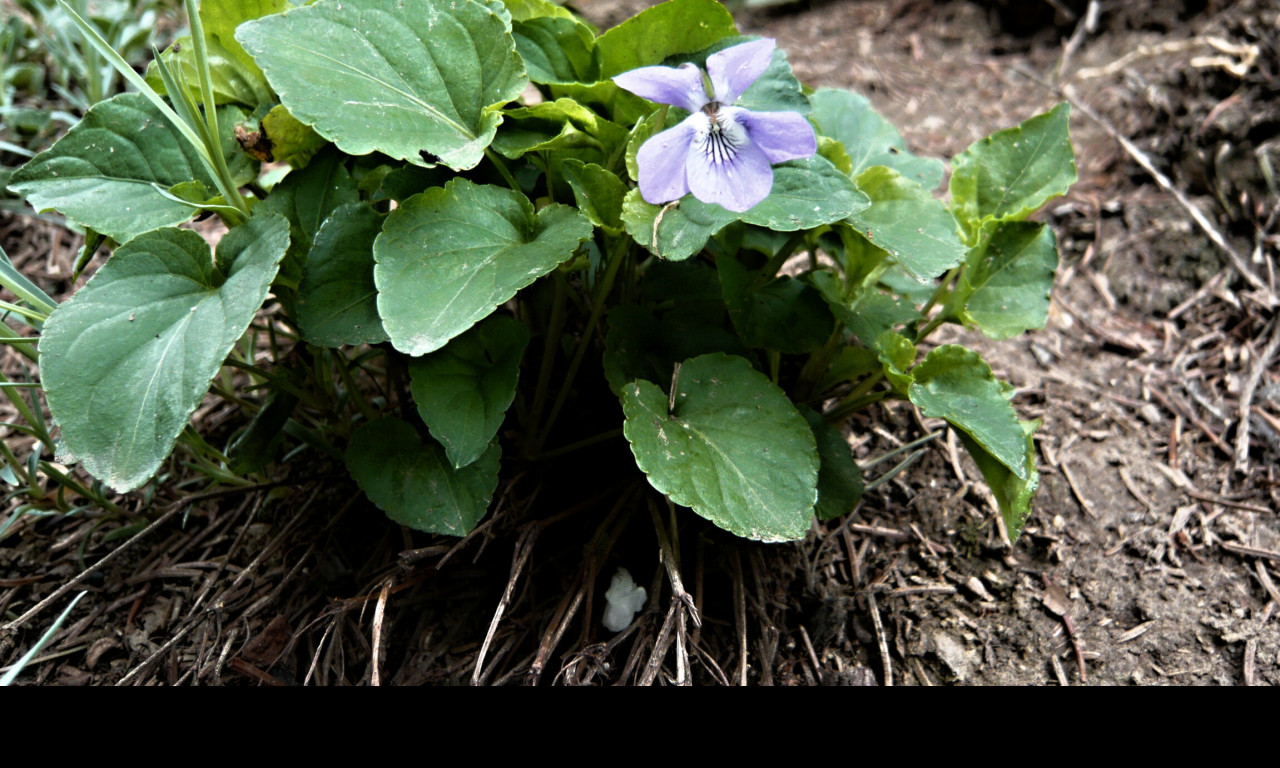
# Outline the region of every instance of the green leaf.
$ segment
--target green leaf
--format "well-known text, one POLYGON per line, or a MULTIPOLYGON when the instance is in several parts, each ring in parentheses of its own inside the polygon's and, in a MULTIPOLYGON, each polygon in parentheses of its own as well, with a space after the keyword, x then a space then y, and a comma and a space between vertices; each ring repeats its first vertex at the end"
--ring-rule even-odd
POLYGON ((1069 104, 1063 101, 1051 111, 1032 118, 1015 127, 1000 131, 976 142, 952 161, 954 169, 950 184, 953 211, 973 239, 984 220, 1022 220, 1050 200, 1065 193, 1077 179, 1076 166, 1068 130, 1069 104))
POLYGON ((814 435, 820 460, 818 480, 818 499, 814 510, 818 519, 825 521, 839 517, 852 511, 862 496, 865 487, 861 471, 853 459, 849 443, 836 427, 826 422, 822 415, 810 408, 802 407, 799 411, 808 423, 814 435))
POLYGON ((850 302, 843 298, 843 285, 839 278, 830 271, 822 270, 810 274, 805 277, 820 293, 837 319, 866 346, 870 347, 881 334, 921 318, 919 312, 910 304, 880 291, 875 285, 867 286, 850 302))
POLYGON ((593 83, 600 79, 600 61, 595 46, 595 36, 590 27, 576 19, 563 17, 540 17, 513 23, 512 30, 517 50, 524 61, 531 81, 542 84, 593 83))
POLYGON ((57 302, 14 266, 4 249, 0 245, 0 284, 30 308, 47 314, 56 308, 57 302))
POLYGON ((608 316, 608 330, 603 362, 606 379, 614 393, 620 396, 626 384, 639 379, 663 383, 670 382, 675 363, 700 355, 716 352, 731 354, 747 354, 747 350, 738 337, 722 327, 703 318, 684 316, 669 311, 659 319, 642 306, 624 305, 610 309, 608 316))
POLYGON ((432 440, 423 441, 411 425, 395 417, 384 417, 363 425, 354 432, 346 454, 348 470, 369 499, 396 522, 418 531, 461 537, 470 532, 484 515, 497 486, 501 448, 494 442, 478 461, 457 471, 451 466, 443 449, 432 440))
MULTIPOLYGON (((243 22, 278 13, 292 5, 286 0, 220 0, 201 3, 198 11, 205 34, 207 59, 216 104, 240 103, 252 110, 274 101, 274 96, 262 72, 234 36, 236 28, 243 22)), ((191 36, 187 35, 179 39, 161 55, 174 70, 181 69, 195 102, 200 104, 199 77, 191 36)), ((161 94, 166 93, 161 79, 154 66, 148 69, 147 82, 161 94)))
POLYGON ((384 217, 367 204, 354 203, 337 208, 326 220, 317 234, 309 256, 305 264, 297 298, 297 316, 303 338, 310 343, 328 347, 378 343, 388 339, 377 311, 372 249, 384 217))
POLYGON ((851 175, 853 170, 852 159, 841 142, 825 135, 817 135, 817 148, 818 154, 827 159, 843 173, 851 175))
POLYGON ((756 287, 757 274, 749 271, 734 258, 722 255, 716 262, 731 321, 747 346, 764 348, 792 354, 808 353, 823 345, 831 335, 834 327, 834 317, 820 293, 809 284, 788 276, 778 277, 756 287))
POLYGON ((281 268, 280 283, 296 290, 302 278, 302 270, 317 234, 325 220, 337 207, 359 201, 359 191, 345 165, 346 157, 333 147, 320 152, 304 169, 291 171, 271 192, 263 204, 267 210, 284 215, 290 223, 291 243, 288 258, 281 268))
POLYGON ((573 158, 564 160, 561 168, 563 176, 573 191, 576 203, 581 211, 594 224, 615 237, 623 231, 622 214, 623 200, 627 192, 625 184, 614 174, 595 164, 588 164, 573 158))
POLYGON ((998 226, 985 246, 979 246, 962 275, 956 298, 968 297, 961 315, 962 321, 977 325, 984 334, 993 339, 1004 339, 1019 335, 1027 330, 1043 328, 1047 321, 1051 290, 1059 259, 1054 232, 1044 224, 1025 222, 1004 222, 998 226))
POLYGON ((154 473, 171 449, 235 341, 244 333, 262 302, 288 246, 288 226, 283 218, 266 214, 231 230, 218 245, 217 268, 202 237, 193 231, 168 228, 150 231, 121 246, 94 277, 48 318, 40 345, 42 378, 50 406, 69 451, 81 460, 86 470, 120 492, 136 488, 154 473))
POLYGON ((716 0, 671 0, 646 10, 605 32, 596 42, 602 58, 602 79, 644 66, 663 64, 668 57, 698 52, 729 36, 737 35, 731 13, 716 0))
POLYGON ((927 417, 944 419, 972 438, 986 451, 1024 482, 1030 478, 1025 456, 1027 440, 1013 407, 1005 397, 1001 384, 994 376, 989 366, 977 353, 958 345, 944 345, 929 352, 921 363, 912 370, 914 380, 909 389, 909 398, 927 417))
POLYGON ((282 105, 275 105, 261 121, 261 129, 271 143, 272 153, 276 161, 287 163, 295 169, 304 168, 316 153, 328 143, 309 126, 298 120, 282 105))
POLYGON ((198 155, 150 102, 138 93, 123 93, 93 106, 80 122, 47 151, 41 153, 13 174, 9 185, 39 211, 59 210, 69 219, 123 243, 149 230, 186 222, 198 211, 164 196, 153 184, 164 190, 182 182, 197 180, 212 188, 215 182, 205 171, 198 155))
POLYGON ((523 324, 505 315, 492 315, 435 352, 412 360, 409 367, 412 394, 419 414, 435 439, 443 445, 454 468, 465 467, 480 458, 496 435, 515 396, 520 363, 530 335, 523 324))
POLYGON ((572 12, 550 0, 501 0, 514 22, 527 21, 533 19, 545 17, 558 18, 574 18, 572 12))
POLYGON ((246 152, 241 144, 237 135, 236 126, 253 125, 248 114, 237 105, 225 105, 217 108, 217 115, 222 151, 228 165, 228 170, 232 183, 241 186, 257 180, 260 169, 260 160, 246 152))
POLYGON ((349 154, 364 155, 376 151, 417 164, 426 164, 418 152, 426 150, 457 171, 478 165, 502 118, 497 109, 520 95, 528 80, 503 18, 475 0, 422 0, 410 4, 395 0, 322 0, 316 4, 243 24, 235 35, 257 62, 289 111, 349 154))
POLYGON ((1009 470, 1002 461, 996 458, 965 432, 959 431, 960 440, 974 460, 996 499, 1006 526, 1011 543, 1016 543, 1031 513, 1031 501, 1039 485, 1039 476, 1035 464, 1034 431, 1040 426, 1041 420, 1018 422, 1025 437, 1025 448, 1023 456, 1022 475, 1009 470))
POLYGON ((838 221, 867 208, 871 202, 864 193, 857 188, 848 177, 823 157, 815 155, 808 158, 788 161, 773 168, 774 174, 773 185, 768 196, 754 207, 738 216, 744 222, 779 231, 793 231, 813 228, 838 221))
POLYGON ((875 166, 886 166, 897 171, 904 177, 918 183, 927 191, 932 191, 940 184, 945 172, 945 165, 937 159, 916 157, 907 151, 904 139, 895 127, 876 112, 864 96, 840 89, 820 89, 809 96, 812 109, 810 117, 821 133, 840 141, 852 162, 851 176, 857 177, 868 168, 875 166))
POLYGON ((882 365, 885 376, 898 394, 906 395, 914 380, 912 373, 905 372, 915 361, 917 350, 914 344, 904 336, 892 331, 886 331, 876 337, 873 346, 882 365))
POLYGON ((379 292, 378 309, 394 347, 412 356, 433 352, 492 312, 495 307, 572 256, 578 245, 592 234, 592 224, 576 210, 562 205, 549 205, 536 213, 526 197, 506 188, 477 185, 460 178, 412 197, 391 213, 374 245, 375 279, 379 292))
POLYGON ((658 206, 645 202, 638 189, 633 189, 623 198, 622 219, 627 231, 637 243, 665 259, 676 261, 686 259, 702 250, 712 235, 734 220, 736 216, 719 205, 704 203, 688 195, 678 205, 658 206))
POLYGON ((247 426, 228 447, 227 456, 230 460, 228 467, 233 472, 240 474, 258 472, 273 459, 285 434, 284 429, 299 400, 298 396, 289 391, 278 390, 271 393, 247 426))
POLYGON ((808 229, 838 221, 867 206, 870 202, 854 185, 851 180, 823 158, 815 156, 806 159, 790 161, 774 168, 774 182, 769 196, 744 214, 733 213, 714 203, 705 203, 688 194, 675 205, 658 206, 645 202, 637 189, 629 192, 624 200, 622 218, 628 232, 640 245, 668 260, 680 260, 699 252, 713 235, 729 223, 737 220, 779 231, 808 229))
POLYGON ((961 237, 954 217, 942 202, 934 198, 923 188, 889 168, 875 165, 857 177, 858 185, 871 199, 871 206, 850 216, 849 222, 871 242, 886 250, 909 272, 920 279, 932 279, 960 263, 968 249, 961 237))
POLYGON ((874 349, 850 346, 842 348, 832 361, 826 373, 814 388, 814 392, 823 393, 842 383, 853 381, 884 369, 874 349))
POLYGON ((588 156, 603 163, 626 138, 627 130, 602 118, 572 99, 559 99, 527 107, 521 107, 505 111, 506 122, 502 131, 493 142, 493 149, 509 158, 518 158, 530 152, 546 152, 558 150, 591 150, 588 156))
MULTIPOLYGON (((211 39, 206 30, 208 61, 214 102, 219 105, 240 104, 252 110, 274 101, 275 96, 264 76, 251 59, 246 62, 240 60, 219 40, 211 39)), ((173 45, 160 55, 173 71, 181 71, 191 96, 198 105, 202 100, 199 83, 199 72, 195 59, 194 46, 189 35, 177 39, 173 45)), ((169 95, 154 61, 147 69, 146 81, 158 94, 169 95)), ((232 37, 231 42, 239 46, 232 37)))
POLYGON ((623 429, 638 463, 653 487, 721 527, 745 538, 771 542, 801 539, 809 529, 817 493, 819 461, 814 435, 785 394, 742 358, 713 353, 688 360, 681 368, 673 412, 668 413, 668 397, 659 386, 642 379, 624 387, 622 401, 626 419, 623 429))

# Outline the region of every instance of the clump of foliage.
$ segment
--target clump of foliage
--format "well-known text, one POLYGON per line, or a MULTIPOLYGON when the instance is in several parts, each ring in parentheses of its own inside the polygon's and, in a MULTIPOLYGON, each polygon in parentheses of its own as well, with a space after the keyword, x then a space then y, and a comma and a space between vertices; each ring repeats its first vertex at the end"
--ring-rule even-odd
MULTIPOLYGON (((1027 217, 1076 180, 1065 105, 980 141, 952 160, 948 203, 936 196, 946 165, 909 153, 899 132, 853 92, 802 87, 781 50, 740 36, 729 13, 715 0, 670 0, 602 34, 550 0, 323 0, 295 9, 285 0, 204 0, 186 36, 156 58, 145 80, 114 59, 138 90, 97 102, 65 137, 13 175, 9 186, 39 210, 53 210, 119 245, 95 276, 57 308, 23 306, 40 331, 39 367, 63 455, 116 491, 138 489, 162 468, 177 444, 215 479, 241 483, 289 447, 339 456, 367 496, 394 520, 419 530, 460 536, 477 526, 502 476, 621 437, 655 490, 737 535, 764 541, 788 541, 856 506, 864 482, 838 426, 857 410, 898 398, 953 426, 994 492, 1011 536, 1018 537, 1037 485, 1031 423, 1019 419, 1003 384, 976 352, 957 345, 920 346, 943 323, 961 323, 1000 340, 1043 326, 1058 256, 1052 231, 1027 217), (249 426, 222 448, 211 446, 187 425, 210 386, 255 414, 249 426), (182 223, 211 213, 230 228, 214 249, 182 223)), ((83 21, 80 28, 109 59, 111 47, 83 21)))

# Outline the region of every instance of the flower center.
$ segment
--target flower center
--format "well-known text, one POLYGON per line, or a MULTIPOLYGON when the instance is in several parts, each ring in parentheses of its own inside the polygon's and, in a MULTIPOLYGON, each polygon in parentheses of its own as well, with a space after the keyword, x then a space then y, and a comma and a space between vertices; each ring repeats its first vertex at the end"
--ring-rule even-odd
POLYGON ((694 139, 695 145, 713 164, 721 165, 729 163, 735 158, 739 149, 747 139, 746 132, 729 114, 720 111, 721 103, 712 100, 702 110, 707 119, 706 125, 697 132, 694 139))

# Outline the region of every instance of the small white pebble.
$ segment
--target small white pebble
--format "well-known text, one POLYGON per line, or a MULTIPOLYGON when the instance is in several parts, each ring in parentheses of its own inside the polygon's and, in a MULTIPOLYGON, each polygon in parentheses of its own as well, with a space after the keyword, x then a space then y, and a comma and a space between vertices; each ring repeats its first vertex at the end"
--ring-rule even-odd
POLYGON ((642 609, 647 599, 646 589, 636 585, 627 569, 620 567, 612 578, 610 587, 605 594, 606 606, 602 622, 604 627, 612 632, 619 632, 627 628, 633 620, 636 613, 642 609))

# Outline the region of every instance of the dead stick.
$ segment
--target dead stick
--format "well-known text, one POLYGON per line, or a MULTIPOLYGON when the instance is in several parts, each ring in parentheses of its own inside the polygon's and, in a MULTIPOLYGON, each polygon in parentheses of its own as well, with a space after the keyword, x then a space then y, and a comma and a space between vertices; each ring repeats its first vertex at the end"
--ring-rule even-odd
POLYGON ((51 604, 57 601, 73 589, 91 574, 100 570, 137 542, 167 522, 187 505, 175 504, 171 509, 119 547, 57 589, 50 595, 4 627, 6 634, 14 631, 51 604))
POLYGON ((1248 377, 1242 385, 1239 406, 1240 421, 1237 436, 1235 455, 1235 466, 1238 471, 1248 472, 1248 456, 1250 437, 1250 410, 1255 392, 1262 377, 1280 346, 1280 324, 1274 319, 1271 324, 1270 339, 1261 353, 1254 362, 1254 366, 1248 377))
POLYGON ((504 612, 510 605, 515 585, 530 555, 541 526, 534 524, 524 530, 517 542, 512 567, 507 586, 492 619, 478 656, 471 680, 473 686, 480 685, 482 666, 504 612))
POLYGON ((884 630, 874 593, 868 589, 867 596, 880 653, 884 675, 884 683, 886 687, 893 687, 891 662, 884 630))

